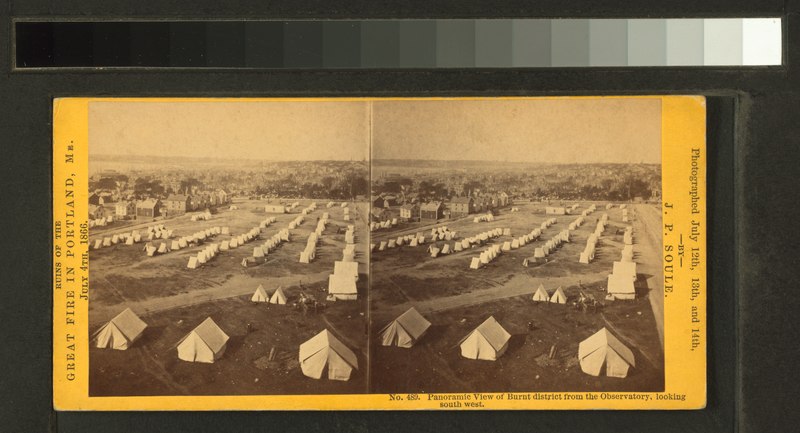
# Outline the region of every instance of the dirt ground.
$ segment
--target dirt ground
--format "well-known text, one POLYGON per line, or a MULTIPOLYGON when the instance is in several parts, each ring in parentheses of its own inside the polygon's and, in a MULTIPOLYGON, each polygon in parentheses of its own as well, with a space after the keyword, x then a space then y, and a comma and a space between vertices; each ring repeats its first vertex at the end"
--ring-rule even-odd
MULTIPOLYGON (((636 285, 639 296, 635 301, 604 301, 605 283, 613 262, 619 260, 623 244, 621 211, 618 207, 608 210, 599 205, 583 226, 572 232, 571 242, 564 244, 548 257, 548 262, 530 267, 522 266, 524 258, 532 256, 534 249, 568 226, 578 215, 556 216, 558 222, 543 232, 539 240, 501 255, 488 265, 478 270, 469 269, 470 259, 479 255, 483 247, 432 259, 427 252, 427 246, 405 247, 373 253, 370 298, 373 339, 385 324, 413 305, 434 325, 420 342, 411 349, 376 346, 372 348, 373 364, 371 382, 374 392, 547 391, 609 391, 620 390, 655 391, 663 389, 663 353, 659 333, 663 310, 656 317, 648 300, 650 292, 660 297, 663 289, 657 286, 664 278, 646 272, 658 273, 660 263, 640 267, 636 285), (582 373, 577 363, 577 344, 604 326, 609 327, 636 355, 636 367, 626 379, 596 378, 582 373), (513 335, 508 352, 497 362, 466 360, 459 355, 458 342, 491 314, 513 335), (605 305, 598 313, 583 313, 568 305, 540 305, 529 299, 540 283, 551 292, 561 285, 571 302, 577 298, 582 287, 605 305), (595 258, 590 264, 578 264, 579 255, 602 213, 609 213, 609 223, 599 241, 595 258), (542 354, 549 354, 552 345, 558 346, 555 359, 542 359, 542 354), (533 331, 526 330, 529 320, 536 326, 533 331)), ((538 203, 515 203, 520 212, 502 211, 493 222, 474 223, 471 218, 439 222, 464 238, 496 227, 510 228, 514 237, 527 233, 549 218, 538 203)), ((634 241, 635 261, 658 259, 659 244, 634 241)), ((373 233, 377 240, 420 230, 415 223, 407 227, 399 227, 393 232, 373 233)), ((653 227, 656 218, 649 218, 646 223, 637 223, 637 240, 653 227)), ((501 243, 513 237, 501 236, 489 244, 501 243)), ((590 204, 582 202, 577 215, 590 204)), ((428 236, 432 224, 423 231, 428 236)))
MULTIPOLYGON (((222 253, 198 270, 187 270, 188 257, 200 250, 200 246, 147 258, 140 243, 134 246, 119 245, 90 252, 90 333, 128 306, 150 325, 142 338, 126 351, 90 349, 90 395, 194 395, 521 391, 656 391, 664 389, 663 351, 659 333, 663 330, 663 292, 660 259, 660 213, 654 205, 636 205, 634 260, 638 261, 637 299, 632 301, 604 301, 605 281, 623 246, 620 208, 606 209, 600 205, 583 226, 572 232, 572 239, 550 255, 547 262, 524 267, 522 263, 539 246, 569 225, 590 203, 581 202, 576 215, 556 216, 558 223, 545 230, 539 240, 504 254, 479 270, 469 270, 470 258, 478 256, 483 247, 431 259, 426 245, 368 253, 367 202, 351 211, 356 226, 359 301, 328 302, 323 312, 309 315, 287 306, 253 304, 248 300, 259 283, 270 292, 280 285, 293 300, 303 291, 324 302, 327 279, 344 246, 343 212, 339 205, 330 209, 320 205, 292 235, 292 240, 269 254, 265 262, 245 269, 239 264, 259 241, 222 253), (357 354, 359 364, 350 381, 313 380, 302 375, 297 357, 299 345, 323 329, 329 329, 357 354), (581 373, 576 354, 578 343, 605 325, 635 353, 636 365, 625 379, 594 377, 581 373), (177 359, 176 342, 209 316, 231 337, 225 355, 214 364, 189 363, 177 359), (496 362, 462 359, 457 343, 491 314, 512 336, 508 351, 496 362), (434 325, 411 350, 375 345, 380 328, 413 305, 434 325), (299 254, 322 212, 330 212, 331 221, 317 248, 317 259, 310 264, 299 264, 299 254), (579 255, 603 212, 611 218, 598 244, 595 260, 589 264, 578 264, 579 255), (569 297, 567 305, 537 304, 529 298, 541 283, 551 292, 560 285, 569 297), (582 290, 605 304, 597 311, 582 312, 570 305, 582 290), (265 359, 274 347, 275 360, 265 359), (554 345, 557 351, 552 360, 548 355, 554 345)), ((228 225, 233 235, 246 232, 269 215, 279 220, 262 232, 265 239, 285 227, 298 213, 279 215, 263 213, 263 202, 246 200, 235 203, 240 209, 222 211, 210 221, 191 222, 188 215, 162 222, 179 237, 208 227, 228 225)), ((503 208, 493 222, 474 223, 471 218, 438 222, 457 232, 459 239, 498 227, 511 229, 513 237, 528 233, 548 218, 541 203, 517 203, 518 213, 503 208)), ((372 233, 372 243, 421 230, 429 238, 431 223, 415 223, 372 233)), ((92 237, 116 232, 110 229, 92 231, 92 237)), ((489 243, 497 244, 513 238, 503 235, 489 243)), ((231 236, 218 236, 210 242, 218 242, 231 236)))
MULTIPOLYGON (((363 392, 366 385, 367 240, 366 203, 350 204, 352 221, 344 221, 342 207, 326 208, 326 202, 317 201, 318 206, 297 229, 291 231, 291 240, 268 254, 266 262, 245 268, 240 265, 243 258, 252 256, 253 247, 264 242, 255 240, 236 249, 222 252, 200 269, 187 269, 188 258, 204 246, 196 246, 148 258, 142 250, 143 244, 127 245, 121 244, 90 251, 90 333, 125 308, 130 308, 150 325, 142 340, 126 351, 91 349, 90 354, 90 395, 253 394, 334 393, 363 392), (344 231, 350 222, 356 225, 356 258, 359 263, 359 301, 328 302, 323 314, 306 316, 285 306, 251 305, 248 300, 260 283, 269 293, 281 286, 290 297, 296 298, 302 290, 325 303, 328 275, 333 272, 334 261, 341 259, 345 244, 344 231), (302 375, 297 362, 298 348, 301 343, 326 327, 359 355, 360 370, 347 382, 309 379, 302 375), (224 357, 213 365, 183 362, 177 359, 176 342, 207 317, 212 317, 231 338, 224 357), (329 223, 317 247, 317 258, 309 264, 299 264, 299 255, 323 211, 330 214, 329 223), (277 348, 279 361, 262 370, 253 364, 273 347, 277 348), (247 335, 247 323, 256 330, 247 335)), ((191 221, 188 215, 159 222, 175 232, 174 237, 185 236, 208 227, 229 226, 231 235, 220 235, 207 242, 219 242, 248 231, 268 216, 275 216, 277 221, 262 231, 263 240, 287 226, 310 202, 304 199, 292 214, 265 214, 262 201, 239 200, 233 203, 240 209, 222 211, 209 221, 191 221)), ((118 233, 109 227, 91 231, 91 238, 118 233)), ((147 227, 150 223, 125 226, 128 232, 134 227, 147 227)))
MULTIPOLYGON (((249 302, 249 295, 184 307, 141 316, 148 326, 142 338, 126 351, 90 348, 90 396, 128 395, 237 395, 260 394, 328 394, 361 393, 366 391, 366 319, 363 313, 366 301, 339 301, 331 305, 321 314, 305 314, 286 305, 274 305, 249 302), (349 381, 315 380, 302 375, 298 361, 299 345, 327 327, 357 354, 359 369, 354 371, 349 381), (176 345, 182 338, 207 317, 211 317, 230 338, 222 358, 212 364, 187 362, 178 359, 176 345), (275 359, 269 362, 268 357, 274 347, 275 359), (246 331, 248 322, 251 326, 251 332, 246 331)), ((290 290, 286 293, 291 297, 297 296, 298 290, 290 290)))

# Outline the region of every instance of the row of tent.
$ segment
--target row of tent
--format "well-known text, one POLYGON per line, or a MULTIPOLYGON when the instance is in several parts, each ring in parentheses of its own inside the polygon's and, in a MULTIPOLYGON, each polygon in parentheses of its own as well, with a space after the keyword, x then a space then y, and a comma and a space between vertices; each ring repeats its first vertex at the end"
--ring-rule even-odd
POLYGON ((607 299, 622 299, 626 300, 635 299, 635 288, 634 284, 637 278, 637 265, 633 258, 633 252, 632 239, 633 227, 628 226, 625 231, 624 236, 626 245, 622 249, 620 261, 613 262, 612 273, 608 275, 607 286, 607 299))
MULTIPOLYGON (((393 248, 402 246, 406 244, 411 247, 416 247, 426 242, 426 238, 422 232, 418 232, 413 235, 398 236, 396 239, 390 239, 387 241, 382 241, 377 244, 374 243, 370 244, 370 251, 377 251, 382 251, 393 248)), ((451 231, 445 227, 440 227, 437 229, 432 229, 430 242, 435 242, 438 240, 444 240, 448 241, 453 240, 457 237, 457 233, 455 231, 451 231)), ((461 247, 455 250, 460 251, 461 247)))
POLYGON ((351 220, 350 215, 350 208, 348 207, 344 207, 343 210, 343 220, 345 221, 349 221, 351 220))
POLYGON ((589 208, 585 209, 581 214, 581 216, 585 217, 591 214, 596 210, 596 207, 593 203, 589 208))
MULTIPOLYGON (((152 256, 156 253, 163 254, 189 247, 193 243, 198 243, 214 237, 222 233, 222 228, 217 226, 196 232, 189 236, 185 236, 177 239, 173 239, 170 244, 162 242, 156 250, 149 241, 145 246, 144 250, 148 256, 152 256)), ((218 250, 218 246, 214 248, 218 250)))
POLYGON ((317 209, 317 206, 315 202, 312 202, 305 208, 301 211, 302 216, 303 215, 307 215, 317 209))
MULTIPOLYGON (((345 345, 329 331, 325 329, 312 337, 299 346, 298 355, 302 373, 307 377, 318 379, 325 377, 332 380, 349 380, 353 370, 358 368, 357 356, 345 345)), ((179 359, 190 362, 213 363, 221 359, 225 352, 230 338, 216 323, 212 318, 208 317, 177 342, 175 346, 179 359)), ((143 335, 148 325, 129 309, 126 309, 101 327, 93 336, 97 348, 110 348, 120 350, 126 350, 143 335)))
POLYGON ((474 223, 485 222, 490 222, 494 221, 494 215, 491 213, 485 213, 487 214, 476 216, 472 219, 474 223))
POLYGON ((543 259, 547 257, 557 248, 564 242, 570 242, 570 231, 567 229, 561 231, 552 237, 543 245, 535 249, 533 258, 536 260, 543 259))
POLYGON ((111 223, 114 221, 114 217, 110 215, 102 218, 90 219, 88 221, 89 228, 97 227, 101 227, 111 223))
POLYGON ((598 221, 595 230, 587 239, 586 247, 584 249, 580 254, 579 259, 579 263, 586 264, 590 263, 594 259, 597 243, 605 228, 608 221, 608 215, 604 213, 598 221))
MULTIPOLYGON (((358 368, 357 357, 353 352, 329 331, 325 329, 300 345, 298 357, 303 374, 314 379, 349 380, 353 370, 358 368)), ((606 375, 612 377, 626 377, 629 368, 636 366, 632 351, 610 332, 605 327, 579 343, 578 356, 582 371, 593 376, 606 375)), ((229 336, 209 317, 175 344, 179 359, 191 362, 213 363, 221 358, 225 352, 229 336)), ((512 335, 491 315, 459 341, 460 352, 465 359, 497 361, 507 350, 512 335)), ((142 336, 148 325, 130 310, 126 309, 99 329, 93 337, 98 348, 127 349, 142 336)), ((379 337, 382 345, 410 348, 425 335, 432 324, 412 307, 380 330, 379 337)))
POLYGON ((204 211, 206 212, 194 214, 190 217, 191 221, 208 221, 212 219, 212 214, 208 211, 204 211))
POLYGON ((343 256, 341 261, 334 262, 334 272, 328 276, 328 299, 333 301, 338 300, 353 300, 357 299, 358 264, 355 259, 355 225, 348 225, 345 235, 345 239, 346 245, 342 252, 343 256))
POLYGON ((541 283, 532 296, 532 300, 536 302, 545 302, 561 304, 566 304, 567 298, 561 286, 558 286, 551 296, 541 283))
MULTIPOLYGON (((584 373, 594 376, 606 375, 610 377, 626 378, 629 368, 636 366, 633 352, 604 327, 579 343, 578 357, 581 368, 584 373)), ((494 317, 490 316, 458 342, 461 356, 468 359, 494 361, 502 357, 507 350, 512 336, 494 317)), ((413 307, 412 307, 380 330, 379 337, 381 345, 411 348, 425 335, 432 324, 413 307)), ((560 296, 564 303, 566 299, 560 286, 552 296, 560 296)))
POLYGON ((220 244, 216 243, 213 243, 206 246, 194 256, 190 256, 188 265, 186 266, 190 269, 196 269, 197 267, 206 263, 212 259, 219 253, 220 249, 220 244))
POLYGON ((145 237, 138 230, 134 230, 129 233, 116 233, 109 236, 106 236, 101 239, 95 239, 95 240, 91 248, 96 250, 105 247, 109 247, 123 242, 126 245, 132 245, 135 243, 139 243, 145 238, 148 242, 157 239, 170 239, 173 235, 173 230, 168 230, 162 225, 148 227, 145 237))
POLYGON ((316 247, 318 241, 325 229, 328 221, 326 212, 321 219, 319 219, 315 231, 310 234, 305 249, 300 254, 299 262, 307 264, 315 259, 316 247))
MULTIPOLYGON (((282 229, 269 238, 260 246, 254 247, 253 254, 253 258, 261 258, 265 257, 273 250, 283 242, 289 242, 290 238, 290 234, 288 229, 282 229)), ((246 266, 245 262, 242 263, 246 266)))
MULTIPOLYGON (((475 360, 489 360, 494 361, 501 357, 506 351, 512 335, 506 331, 492 315, 460 340, 458 344, 463 357, 475 360)), ((411 348, 424 336, 431 325, 415 308, 411 307, 379 331, 379 339, 382 346, 395 346, 403 348, 411 348)))
POLYGON ((263 285, 259 284, 251 298, 251 302, 258 303, 267 303, 279 305, 285 305, 288 299, 284 292, 280 286, 270 295, 264 288, 263 285))
POLYGON ((370 222, 370 231, 374 231, 382 229, 386 229, 391 228, 397 226, 398 222, 398 218, 392 218, 390 221, 389 219, 379 222, 370 222))
POLYGON ((305 216, 303 215, 298 215, 297 217, 288 224, 288 229, 293 230, 295 229, 302 224, 305 220, 305 216))
POLYGON ((632 208, 630 213, 629 213, 627 208, 623 208, 622 211, 622 222, 626 223, 629 222, 630 218, 628 217, 632 217, 635 216, 635 212, 632 208))

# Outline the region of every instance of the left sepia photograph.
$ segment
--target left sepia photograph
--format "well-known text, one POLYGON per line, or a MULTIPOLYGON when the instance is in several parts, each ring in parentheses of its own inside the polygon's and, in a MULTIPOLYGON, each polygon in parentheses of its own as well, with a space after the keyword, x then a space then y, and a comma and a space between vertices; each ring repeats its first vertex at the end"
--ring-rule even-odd
POLYGON ((368 365, 369 155, 369 103, 362 101, 224 101, 215 102, 99 101, 89 103, 89 297, 89 396, 359 394, 367 392, 368 365))

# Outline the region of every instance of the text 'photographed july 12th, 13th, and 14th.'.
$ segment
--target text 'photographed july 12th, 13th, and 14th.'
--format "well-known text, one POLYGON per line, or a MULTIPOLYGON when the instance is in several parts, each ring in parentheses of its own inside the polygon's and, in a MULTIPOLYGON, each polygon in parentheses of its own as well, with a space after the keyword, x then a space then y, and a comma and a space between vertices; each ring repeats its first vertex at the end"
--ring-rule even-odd
POLYGON ((88 109, 88 217, 83 235, 88 246, 86 290, 90 339, 88 366, 89 396, 150 396, 386 394, 392 399, 434 398, 437 393, 469 396, 440 406, 451 407, 494 400, 655 398, 646 393, 664 392, 664 315, 665 277, 663 257, 661 103, 659 98, 389 100, 224 102, 92 102, 88 109))

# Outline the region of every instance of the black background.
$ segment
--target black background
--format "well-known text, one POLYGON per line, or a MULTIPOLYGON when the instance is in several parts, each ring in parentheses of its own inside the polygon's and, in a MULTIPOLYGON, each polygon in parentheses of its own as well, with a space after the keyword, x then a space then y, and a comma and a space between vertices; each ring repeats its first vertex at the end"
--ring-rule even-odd
POLYGON ((797 431, 800 420, 797 401, 798 305, 796 272, 800 264, 795 246, 794 217, 798 215, 797 166, 800 159, 800 38, 800 1, 678 0, 657 2, 638 0, 446 1, 240 0, 228 3, 215 0, 29 0, 5 2, 0 15, 0 173, 1 227, 5 228, 0 276, 0 336, 2 340, 0 431, 126 432, 229 431, 480 431, 701 432, 797 431), (708 408, 700 411, 546 411, 486 412, 136 413, 55 413, 51 405, 51 170, 52 98, 64 96, 239 96, 554 95, 635 94, 702 94, 716 97, 709 99, 709 310, 710 324, 708 408), (220 70, 94 71, 12 71, 12 18, 103 19, 123 16, 132 18, 201 19, 244 18, 365 18, 702 17, 782 16, 785 29, 784 66, 768 68, 612 68, 511 70, 361 71, 224 71, 220 70))

